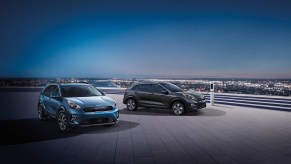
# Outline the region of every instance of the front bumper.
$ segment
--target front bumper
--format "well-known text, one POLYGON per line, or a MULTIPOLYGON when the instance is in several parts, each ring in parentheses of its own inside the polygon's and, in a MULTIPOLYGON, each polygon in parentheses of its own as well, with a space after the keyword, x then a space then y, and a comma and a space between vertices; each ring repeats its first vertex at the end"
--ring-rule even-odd
POLYGON ((109 111, 105 111, 87 112, 81 112, 75 113, 77 112, 72 113, 68 113, 67 118, 68 116, 69 121, 68 122, 69 126, 74 127, 84 127, 91 126, 106 125, 110 125, 115 124, 119 122, 119 112, 118 108, 114 108, 114 110, 109 111))
POLYGON ((204 108, 206 108, 206 101, 204 100, 202 101, 197 102, 193 101, 190 101, 186 103, 187 110, 198 110, 204 108))

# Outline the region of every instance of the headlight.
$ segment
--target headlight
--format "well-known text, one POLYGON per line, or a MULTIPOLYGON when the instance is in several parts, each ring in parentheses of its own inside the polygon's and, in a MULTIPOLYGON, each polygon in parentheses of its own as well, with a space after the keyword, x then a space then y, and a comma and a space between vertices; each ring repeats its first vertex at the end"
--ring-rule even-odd
POLYGON ((77 104, 73 102, 68 100, 68 105, 70 108, 78 110, 81 109, 80 105, 77 105, 77 104))
POLYGON ((191 95, 187 94, 183 94, 186 98, 195 100, 195 97, 191 95))
POLYGON ((113 102, 112 106, 115 108, 117 104, 115 103, 117 102, 113 102))

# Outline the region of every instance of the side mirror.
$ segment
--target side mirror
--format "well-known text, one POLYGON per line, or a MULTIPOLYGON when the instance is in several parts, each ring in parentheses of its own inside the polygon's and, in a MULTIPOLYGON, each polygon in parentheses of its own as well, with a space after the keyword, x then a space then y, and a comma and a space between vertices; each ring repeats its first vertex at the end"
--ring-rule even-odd
POLYGON ((104 97, 106 94, 105 92, 101 92, 101 93, 104 97))
POLYGON ((161 93, 166 94, 170 93, 169 92, 165 90, 162 90, 161 93))

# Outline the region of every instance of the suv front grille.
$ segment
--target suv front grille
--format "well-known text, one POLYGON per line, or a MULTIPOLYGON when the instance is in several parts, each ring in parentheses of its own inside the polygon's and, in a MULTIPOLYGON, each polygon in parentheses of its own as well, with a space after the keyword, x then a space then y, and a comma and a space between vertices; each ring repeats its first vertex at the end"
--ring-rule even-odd
POLYGON ((111 106, 102 106, 98 107, 87 107, 82 110, 85 112, 89 112, 104 111, 109 111, 113 109, 113 107, 111 106))

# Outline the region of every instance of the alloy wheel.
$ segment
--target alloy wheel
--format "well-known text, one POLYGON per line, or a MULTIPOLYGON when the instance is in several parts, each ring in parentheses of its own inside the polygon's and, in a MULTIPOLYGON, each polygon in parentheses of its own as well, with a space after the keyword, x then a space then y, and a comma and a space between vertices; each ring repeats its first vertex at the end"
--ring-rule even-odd
POLYGON ((43 113, 42 115, 43 111, 42 108, 39 104, 38 109, 38 117, 41 121, 43 118, 43 113))
POLYGON ((136 105, 135 100, 131 99, 130 98, 127 102, 127 106, 128 110, 132 110, 131 111, 136 109, 136 105))
POLYGON ((42 106, 40 104, 38 107, 38 116, 39 120, 43 121, 47 120, 47 116, 44 114, 44 110, 42 106))
POLYGON ((58 120, 59 128, 63 131, 65 131, 67 128, 67 123, 66 116, 64 112, 60 112, 59 117, 58 115, 58 120))
POLYGON ((179 102, 175 102, 172 107, 172 109, 174 113, 174 114, 178 115, 182 115, 184 112, 184 105, 183 104, 179 102))

